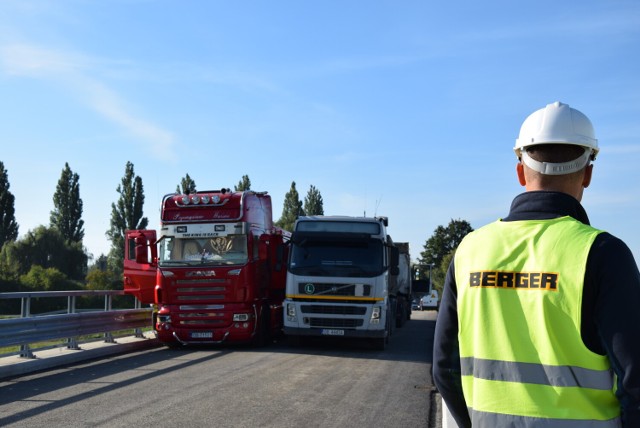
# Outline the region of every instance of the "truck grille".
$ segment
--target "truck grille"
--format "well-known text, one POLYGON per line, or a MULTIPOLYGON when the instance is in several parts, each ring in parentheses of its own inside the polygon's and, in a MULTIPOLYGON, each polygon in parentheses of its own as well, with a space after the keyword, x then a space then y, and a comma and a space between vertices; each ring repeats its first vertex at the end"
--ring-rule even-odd
POLYGON ((343 319, 321 318, 309 318, 309 324, 311 327, 326 328, 352 328, 361 327, 363 324, 363 319, 343 319))
POLYGON ((350 296, 370 296, 371 292, 371 285, 367 284, 351 284, 329 283, 298 283, 298 290, 299 294, 310 295, 350 296))
POLYGON ((320 314, 324 314, 357 315, 365 315, 367 308, 363 306, 355 306, 333 305, 302 305, 300 309, 302 313, 320 314))
POLYGON ((209 278, 207 279, 182 279, 175 282, 175 287, 172 291, 174 294, 174 299, 182 304, 189 302, 199 303, 209 301, 218 301, 225 300, 230 290, 229 288, 230 282, 226 279, 209 278))

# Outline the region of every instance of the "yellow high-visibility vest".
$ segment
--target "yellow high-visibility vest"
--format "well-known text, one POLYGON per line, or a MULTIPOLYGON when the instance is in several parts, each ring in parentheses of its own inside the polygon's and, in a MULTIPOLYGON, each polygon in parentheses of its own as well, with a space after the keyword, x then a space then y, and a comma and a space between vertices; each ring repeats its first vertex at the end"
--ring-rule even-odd
POLYGON ((620 425, 620 406, 614 394, 614 377, 607 357, 592 352, 584 344, 581 337, 581 307, 586 263, 591 245, 600 231, 569 217, 555 219, 505 222, 496 221, 467 235, 457 249, 455 256, 455 274, 458 291, 459 340, 464 394, 474 426, 487 427, 515 426, 584 427, 612 427, 620 425))

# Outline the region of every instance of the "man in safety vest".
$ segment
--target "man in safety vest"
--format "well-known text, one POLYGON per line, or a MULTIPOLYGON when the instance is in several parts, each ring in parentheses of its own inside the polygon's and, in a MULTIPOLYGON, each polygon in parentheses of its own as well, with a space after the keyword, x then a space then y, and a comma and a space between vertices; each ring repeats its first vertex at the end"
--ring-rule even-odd
POLYGON ((519 161, 516 168, 518 180, 527 191, 514 198, 508 216, 468 234, 462 241, 448 270, 435 332, 433 366, 434 381, 452 415, 460 427, 624 427, 640 427, 640 273, 630 250, 620 239, 590 226, 587 214, 580 203, 584 189, 590 184, 594 160, 599 150, 591 122, 585 115, 563 103, 555 102, 531 114, 523 123, 514 149, 519 161))

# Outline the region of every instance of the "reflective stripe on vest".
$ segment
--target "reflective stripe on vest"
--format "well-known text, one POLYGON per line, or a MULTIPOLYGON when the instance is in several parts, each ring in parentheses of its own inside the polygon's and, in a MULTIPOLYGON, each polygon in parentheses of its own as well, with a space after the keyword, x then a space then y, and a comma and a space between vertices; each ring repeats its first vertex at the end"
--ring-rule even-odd
POLYGON ((593 241, 600 232, 569 217, 549 220, 494 222, 467 235, 457 249, 455 256, 455 273, 458 295, 459 340, 462 369, 462 387, 474 426, 551 426, 555 427, 618 426, 621 407, 615 397, 613 376, 608 359, 589 350, 581 340, 581 315, 582 293, 587 258, 593 241))
POLYGON ((621 428, 621 421, 619 417, 609 420, 588 420, 550 419, 502 414, 481 412, 469 409, 472 421, 472 426, 477 427, 492 427, 501 428, 508 427, 531 428, 621 428))
POLYGON ((463 376, 472 376, 479 379, 495 380, 565 387, 579 387, 609 391, 613 389, 613 375, 611 370, 594 370, 573 366, 555 366, 539 364, 478 359, 471 357, 461 358, 461 370, 463 376))

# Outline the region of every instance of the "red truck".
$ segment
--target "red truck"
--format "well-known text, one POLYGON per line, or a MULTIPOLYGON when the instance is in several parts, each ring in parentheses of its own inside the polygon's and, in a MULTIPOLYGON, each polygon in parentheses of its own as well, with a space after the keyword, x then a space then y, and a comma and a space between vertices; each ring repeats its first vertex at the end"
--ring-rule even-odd
POLYGON ((124 286, 126 293, 134 295, 143 304, 155 304, 157 309, 154 313, 153 325, 159 339, 168 346, 176 346, 192 344, 249 343, 258 346, 263 345, 282 330, 282 305, 284 298, 286 269, 279 266, 279 260, 286 260, 286 255, 277 253, 286 250, 290 233, 275 227, 273 223, 271 199, 267 192, 231 192, 229 188, 188 194, 169 194, 164 196, 161 207, 161 228, 158 237, 155 230, 128 230, 125 234, 124 286))

